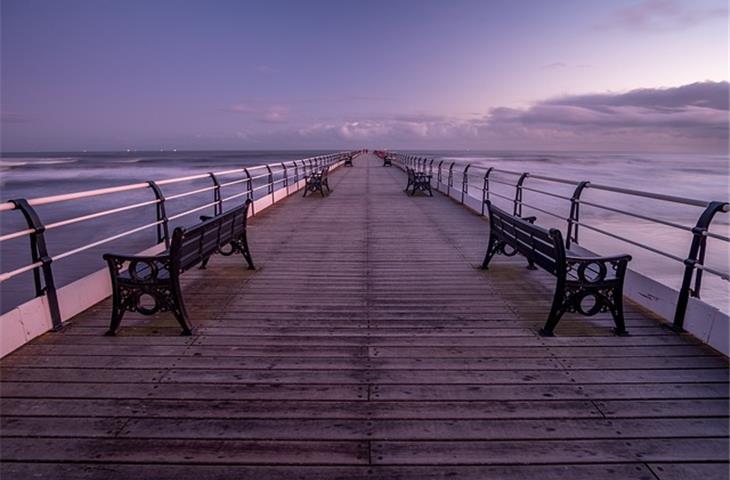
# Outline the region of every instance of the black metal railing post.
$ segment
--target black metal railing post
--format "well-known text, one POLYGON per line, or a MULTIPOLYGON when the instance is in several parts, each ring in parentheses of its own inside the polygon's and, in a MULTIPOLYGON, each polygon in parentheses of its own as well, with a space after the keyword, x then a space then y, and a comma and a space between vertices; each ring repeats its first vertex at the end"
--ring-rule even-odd
POLYGON ((432 176, 433 174, 433 164, 434 160, 433 157, 430 161, 429 166, 429 170, 428 174, 432 176))
MULTIPOLYGON (((700 259, 700 251, 704 249, 708 229, 716 213, 728 211, 728 203, 714 201, 709 203, 697 221, 696 226, 692 229, 693 237, 688 256, 684 261, 685 268, 681 287, 679 292, 675 314, 673 321, 673 329, 680 332, 685 330, 683 327, 687 308, 690 296, 699 296, 699 290, 693 292, 691 287, 693 274, 699 275, 701 271, 696 269, 697 264, 701 264, 700 259)), ((696 283, 696 288, 702 285, 700 279, 700 283, 696 283)))
POLYGON ((251 206, 250 204, 251 212, 251 216, 255 215, 255 211, 254 207, 255 203, 254 201, 253 186, 253 182, 252 177, 250 173, 247 168, 242 169, 246 175, 247 180, 246 181, 247 199, 251 201, 251 206))
POLYGON ((265 166, 268 172, 268 184, 267 193, 272 195, 272 203, 275 201, 274 192, 273 173, 269 165, 265 165, 265 166))
POLYGON ((158 223, 156 230, 157 230, 157 243, 165 242, 165 247, 169 248, 170 244, 169 231, 169 221, 166 214, 165 201, 165 197, 158 185, 153 181, 149 181, 148 184, 153 191, 158 201, 156 204, 156 219, 158 223))
POLYGON ((523 194, 522 187, 524 182, 529 175, 529 172, 524 172, 519 178, 515 186, 516 190, 515 191, 514 208, 513 215, 521 217, 522 215, 522 202, 523 194))
POLYGON ((221 197, 221 186, 219 181, 216 176, 212 171, 208 173, 214 186, 213 192, 214 194, 214 217, 222 213, 223 205, 221 197))
POLYGON ((586 187, 587 188, 591 183, 587 181, 581 181, 576 187, 571 198, 570 212, 568 220, 567 231, 565 240, 567 249, 571 248, 571 243, 578 243, 578 233, 580 217, 580 197, 586 187))
POLYGON ((453 168, 456 162, 452 162, 449 167, 448 173, 447 184, 447 188, 446 195, 450 197, 450 192, 451 188, 453 185, 453 168))
POLYGON ((488 167, 483 178, 482 198, 481 211, 481 215, 484 216, 485 212, 485 205, 487 200, 489 200, 489 176, 493 169, 493 167, 488 167))
POLYGON ((14 204, 15 208, 21 211, 29 228, 34 231, 30 235, 30 242, 32 263, 42 262, 40 266, 33 269, 34 278, 36 293, 36 297, 46 296, 53 329, 55 331, 62 329, 62 323, 59 304, 55 284, 52 268, 52 259, 48 253, 44 234, 45 230, 45 226, 36 212, 26 199, 9 200, 14 204), (42 283, 39 268, 43 271, 42 283))
POLYGON ((441 191, 440 190, 440 186, 442 182, 442 168, 443 160, 441 160, 438 165, 437 180, 437 190, 441 191))
POLYGON ((283 183, 286 191, 287 197, 289 194, 289 186, 288 179, 287 168, 284 162, 281 162, 281 166, 283 170, 284 174, 283 183))
POLYGON ((468 193, 468 171, 471 165, 472 164, 467 164, 463 172, 462 185, 461 205, 462 204, 464 204, 466 194, 468 193))

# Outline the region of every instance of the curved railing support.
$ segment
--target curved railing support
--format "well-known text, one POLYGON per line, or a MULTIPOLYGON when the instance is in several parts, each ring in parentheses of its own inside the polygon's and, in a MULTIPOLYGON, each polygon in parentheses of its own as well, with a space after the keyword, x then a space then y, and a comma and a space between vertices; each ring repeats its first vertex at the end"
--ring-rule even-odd
POLYGON ((36 292, 36 298, 45 295, 47 300, 53 330, 58 332, 62 327, 62 323, 56 289, 51 265, 53 260, 48 253, 44 232, 46 228, 34 208, 30 205, 26 199, 16 199, 10 201, 23 215, 29 228, 34 231, 30 235, 31 254, 33 264, 40 262, 40 266, 33 268, 33 272, 36 292), (42 283, 39 268, 43 271, 43 281, 42 283))
POLYGON ((489 167, 486 171, 483 178, 482 198, 481 207, 481 215, 484 216, 485 214, 485 205, 487 200, 489 200, 489 176, 492 171, 494 167, 489 167))
POLYGON ((693 237, 688 256, 684 261, 685 269, 682 284, 679 293, 673 323, 673 329, 677 331, 684 331, 684 321, 690 296, 699 297, 701 285, 702 271, 696 268, 704 262, 707 234, 710 225, 716 213, 721 212, 728 212, 730 204, 723 202, 718 202, 714 201, 709 203, 697 221, 696 226, 692 229, 693 237), (693 273, 695 276, 695 285, 694 289, 691 288, 693 273))
POLYGON ((578 229, 580 218, 580 197, 585 188, 589 186, 590 182, 586 181, 582 181, 576 187, 571 198, 570 212, 569 216, 565 241, 566 245, 566 249, 570 249, 571 243, 578 243, 578 229))
POLYGON ((157 234, 157 243, 165 242, 165 247, 169 248, 170 244, 169 227, 169 222, 165 208, 165 196, 155 181, 149 181, 148 184, 153 191, 158 201, 156 205, 156 219, 158 223, 156 228, 157 234))
POLYGON ((524 172, 519 178, 515 186, 514 210, 513 215, 521 217, 522 215, 522 206, 523 192, 522 187, 529 174, 528 172, 524 172))

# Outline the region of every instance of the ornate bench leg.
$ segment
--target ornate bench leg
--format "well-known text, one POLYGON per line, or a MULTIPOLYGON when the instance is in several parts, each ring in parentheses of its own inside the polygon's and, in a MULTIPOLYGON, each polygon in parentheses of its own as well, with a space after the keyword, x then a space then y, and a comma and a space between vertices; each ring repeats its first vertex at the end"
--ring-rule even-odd
POLYGON ((488 269, 489 264, 494 255, 498 252, 500 248, 502 248, 503 243, 497 240, 496 240, 494 236, 490 235, 487 250, 484 259, 480 268, 484 270, 488 269))
POLYGON ((188 336, 192 335, 194 328, 190 323, 188 314, 184 304, 181 289, 179 284, 179 280, 173 280, 173 286, 172 284, 171 294, 173 302, 172 308, 172 312, 182 329, 182 335, 188 336))
POLYGON ((247 240, 247 235, 245 230, 240 241, 240 248, 239 246, 240 251, 247 263, 250 270, 255 270, 255 268, 250 251, 247 240))
POLYGON ((115 290, 112 312, 112 316, 110 325, 109 329, 105 332, 104 336, 115 336, 117 331, 118 330, 125 312, 124 308, 118 305, 118 294, 115 290))
POLYGON ((623 298, 622 289, 618 288, 613 290, 613 301, 610 309, 616 326, 612 331, 618 336, 628 336, 629 334, 625 327, 623 308, 623 298))
POLYGON ((551 309, 547 320, 545 326, 541 329, 539 331, 540 336, 554 336, 554 330, 565 311, 563 294, 564 296, 564 286, 559 284, 556 286, 556 290, 551 309))

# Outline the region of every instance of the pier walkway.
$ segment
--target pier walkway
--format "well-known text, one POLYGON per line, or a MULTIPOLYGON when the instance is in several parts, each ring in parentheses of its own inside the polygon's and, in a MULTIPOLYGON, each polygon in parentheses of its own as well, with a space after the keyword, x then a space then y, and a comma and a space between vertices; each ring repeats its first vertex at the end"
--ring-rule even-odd
POLYGON ((542 271, 526 271, 524 259, 497 257, 487 273, 477 269, 486 248, 488 223, 445 197, 405 196, 405 174, 368 154, 330 174, 330 197, 294 195, 257 216, 250 225, 251 249, 259 271, 247 271, 242 257, 213 257, 208 268, 186 274, 184 292, 197 334, 184 338, 171 315, 148 318, 127 313, 118 337, 103 337, 110 318, 110 300, 76 317, 62 332, 45 334, 1 360, 2 479, 299 479, 524 479, 725 479, 728 472, 728 360, 690 337, 674 334, 630 302, 625 308, 630 337, 611 336, 612 318, 565 315, 552 339, 537 336, 549 310, 554 280, 542 271))

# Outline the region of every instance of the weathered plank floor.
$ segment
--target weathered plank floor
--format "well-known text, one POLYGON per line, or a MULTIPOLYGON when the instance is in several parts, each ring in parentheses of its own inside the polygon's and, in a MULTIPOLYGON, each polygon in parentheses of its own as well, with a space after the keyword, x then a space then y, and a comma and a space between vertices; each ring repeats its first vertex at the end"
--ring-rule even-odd
POLYGON ((488 223, 444 197, 404 196, 405 176, 395 168, 383 168, 372 155, 330 176, 334 192, 329 198, 294 196, 255 218, 251 225, 252 251, 259 271, 245 271, 242 259, 216 257, 207 270, 188 273, 185 295, 198 330, 194 337, 181 337, 172 317, 147 318, 128 315, 117 338, 102 337, 109 318, 109 301, 79 316, 61 333, 45 335, 2 360, 2 479, 57 478, 90 479, 445 479, 522 478, 559 479, 726 479, 728 475, 728 360, 688 337, 671 333, 635 306, 626 306, 630 338, 610 336, 611 318, 566 316, 552 339, 536 336, 548 309, 553 281, 543 273, 525 270, 523 260, 498 257, 488 273, 476 269, 485 248, 488 223))

